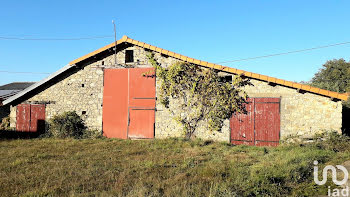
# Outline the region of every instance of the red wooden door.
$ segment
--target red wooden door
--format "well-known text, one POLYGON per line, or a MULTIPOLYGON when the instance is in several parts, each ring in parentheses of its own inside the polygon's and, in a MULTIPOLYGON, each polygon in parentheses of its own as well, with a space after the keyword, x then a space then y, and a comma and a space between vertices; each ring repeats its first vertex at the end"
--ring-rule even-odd
POLYGON ((234 114, 236 115, 232 116, 236 118, 231 118, 230 124, 231 132, 231 143, 236 144, 241 144, 254 145, 254 122, 253 124, 254 118, 253 120, 254 113, 253 104, 254 100, 252 99, 248 99, 248 103, 246 104, 245 105, 246 112, 244 113, 234 114))
POLYGON ((39 104, 32 105, 30 104, 19 104, 18 106, 17 104, 16 125, 16 131, 25 132, 43 132, 45 129, 45 105, 39 104))
POLYGON ((103 131, 105 136, 108 137, 125 139, 130 138, 154 138, 155 108, 155 85, 154 68, 129 68, 127 69, 105 69, 104 84, 103 113, 103 131))
POLYGON ((262 146, 276 146, 279 144, 280 136, 280 98, 250 98, 246 105, 246 109, 247 113, 243 114, 239 114, 233 115, 230 120, 231 134, 231 143, 236 144, 242 144, 262 146))
POLYGON ((257 146, 276 146, 279 144, 280 134, 280 98, 255 98, 255 142, 257 146))
POLYGON ((19 104, 18 106, 17 104, 16 121, 16 131, 23 132, 29 132, 30 130, 30 104, 19 104))
POLYGON ((43 132, 45 129, 45 105, 38 105, 34 104, 36 105, 30 105, 31 110, 30 111, 30 132, 43 132))

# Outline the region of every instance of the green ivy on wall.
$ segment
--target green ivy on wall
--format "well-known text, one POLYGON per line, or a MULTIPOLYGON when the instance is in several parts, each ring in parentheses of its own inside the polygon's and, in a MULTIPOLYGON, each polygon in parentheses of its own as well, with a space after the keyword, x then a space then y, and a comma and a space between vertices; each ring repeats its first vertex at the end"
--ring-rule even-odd
POLYGON ((247 95, 241 88, 246 85, 250 84, 249 80, 236 75, 231 82, 222 82, 221 78, 216 70, 207 68, 203 68, 197 65, 182 62, 178 62, 166 68, 162 67, 156 60, 153 53, 149 53, 147 56, 150 62, 156 69, 157 80, 160 81, 160 87, 158 90, 158 98, 163 105, 170 110, 176 121, 180 123, 183 127, 185 135, 188 139, 192 137, 200 121, 203 120, 207 122, 211 132, 220 131, 223 125, 224 120, 230 118, 233 113, 241 113, 245 112, 244 104, 247 98, 247 95), (171 108, 170 105, 177 105, 171 108))

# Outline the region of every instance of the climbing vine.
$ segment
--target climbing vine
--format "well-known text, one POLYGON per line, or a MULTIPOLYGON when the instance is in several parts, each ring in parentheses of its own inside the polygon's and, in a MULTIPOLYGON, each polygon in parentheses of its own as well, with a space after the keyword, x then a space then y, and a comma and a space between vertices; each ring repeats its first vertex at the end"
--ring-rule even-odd
POLYGON ((148 53, 149 62, 156 68, 156 73, 157 79, 160 83, 160 87, 158 93, 158 98, 163 105, 170 110, 176 121, 182 125, 187 138, 192 138, 201 120, 207 121, 210 131, 220 131, 223 125, 223 121, 231 117, 232 113, 240 113, 245 111, 244 104, 246 102, 247 94, 240 88, 250 83, 249 81, 238 76, 235 76, 232 82, 222 82, 222 79, 214 69, 203 68, 196 65, 183 62, 178 62, 166 68, 162 67, 157 61, 152 53, 148 53))

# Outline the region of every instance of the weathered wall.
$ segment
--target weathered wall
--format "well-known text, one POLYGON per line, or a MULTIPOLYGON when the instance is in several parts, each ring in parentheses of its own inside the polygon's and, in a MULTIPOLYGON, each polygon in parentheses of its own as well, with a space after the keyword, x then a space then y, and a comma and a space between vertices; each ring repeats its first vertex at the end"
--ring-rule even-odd
MULTIPOLYGON (((264 82, 256 80, 250 80, 255 86, 246 87, 245 90, 251 97, 281 97, 281 134, 282 138, 291 135, 311 135, 317 132, 325 130, 335 130, 340 132, 342 118, 341 109, 341 102, 335 102, 326 97, 308 93, 301 94, 294 89, 276 85, 272 86, 264 82)), ((114 64, 114 54, 102 59, 98 59, 94 62, 87 65, 82 69, 75 73, 67 77, 36 95, 22 103, 50 101, 46 108, 46 115, 47 120, 60 113, 74 110, 85 119, 86 124, 93 129, 102 130, 102 124, 103 81, 103 73, 102 69, 97 67, 102 65, 106 66, 114 64), (87 113, 82 115, 83 110, 87 113)), ((156 104, 156 113, 155 138, 178 137, 184 136, 182 128, 173 118, 169 111, 157 99, 156 104)), ((210 139, 229 142, 230 136, 229 120, 225 120, 224 126, 220 132, 210 132, 206 123, 202 121, 195 134, 198 137, 204 139, 210 139)), ((136 67, 150 67, 146 56, 147 52, 143 48, 132 46, 117 52, 117 64, 124 64, 125 60, 125 50, 134 50, 134 63, 129 65, 136 65, 136 67)), ((178 61, 173 58, 156 54, 155 57, 162 66, 166 67, 178 61)), ((15 106, 11 110, 11 126, 15 127, 16 111, 15 106)), ((159 89, 159 81, 157 81, 157 89, 159 89)))
MULTIPOLYGON (((181 124, 177 123, 174 119, 174 117, 171 113, 171 110, 177 114, 181 113, 178 108, 177 101, 174 99, 170 99, 169 109, 164 107, 160 102, 158 98, 156 104, 157 111, 156 112, 156 128, 155 132, 156 138, 179 137, 184 137, 184 132, 181 124)), ((206 121, 199 121, 199 125, 194 133, 195 137, 207 140, 224 141, 229 142, 230 136, 229 120, 225 120, 223 128, 218 132, 214 132, 210 131, 208 125, 206 121)), ((157 89, 158 91, 161 83, 157 80, 157 89)), ((157 98, 160 97, 157 94, 157 98)))
POLYGON ((88 126, 93 129, 102 130, 102 115, 103 81, 103 72, 101 69, 93 68, 93 65, 89 65, 48 88, 24 102, 25 103, 37 103, 46 102, 46 121, 54 116, 67 111, 75 111, 82 116, 88 126))
POLYGON ((12 128, 16 128, 16 106, 10 106, 10 127, 12 128))
MULTIPOLYGON (((103 92, 103 70, 98 66, 105 65, 114 65, 114 55, 112 55, 84 66, 82 69, 56 83, 30 98, 21 103, 46 103, 46 119, 47 121, 55 115, 68 111, 76 111, 78 115, 81 115, 87 126, 91 129, 102 130, 102 114, 103 92)), ((125 50, 117 52, 117 63, 120 64, 125 62, 125 50)), ((16 110, 14 106, 11 111, 11 127, 15 127, 16 115, 16 110)), ((135 56, 138 56, 138 50, 134 50, 135 56)), ((133 47, 128 48, 133 50, 133 47)))
POLYGON ((310 137, 315 134, 321 132, 334 130, 340 133, 342 124, 342 106, 341 101, 333 102, 330 98, 306 92, 304 93, 298 93, 297 90, 278 85, 274 86, 262 81, 255 80, 251 80, 254 86, 246 86, 245 90, 250 97, 281 97, 281 137, 282 139, 291 135, 301 135, 305 137, 310 137))

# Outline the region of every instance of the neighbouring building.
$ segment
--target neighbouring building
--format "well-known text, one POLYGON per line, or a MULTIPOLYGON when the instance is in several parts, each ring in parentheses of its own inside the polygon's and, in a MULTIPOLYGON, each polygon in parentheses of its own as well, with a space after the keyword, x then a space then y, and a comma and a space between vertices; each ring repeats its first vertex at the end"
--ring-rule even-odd
POLYGON ((8 105, 6 106, 1 106, 1 101, 3 101, 7 99, 34 84, 34 82, 14 82, 0 86, 0 122, 4 117, 8 116, 10 111, 10 107, 8 105))
POLYGON ((205 121, 198 127, 194 135, 199 138, 230 142, 235 144, 268 145, 277 145, 281 139, 292 135, 311 136, 318 132, 331 131, 341 132, 342 122, 342 100, 347 100, 348 95, 329 91, 301 84, 211 63, 191 58, 123 36, 123 38, 73 61, 45 79, 34 84, 25 90, 5 100, 2 104, 11 106, 11 126, 20 131, 38 131, 39 122, 47 121, 55 115, 67 111, 75 111, 83 117, 89 128, 102 131, 105 136, 125 139, 130 138, 155 138, 178 137, 183 136, 182 127, 178 125, 169 112, 157 99, 157 89, 159 85, 155 77, 146 77, 141 74, 153 69, 146 56, 149 52, 155 53, 155 57, 162 66, 166 67, 178 61, 182 61, 198 65, 204 68, 212 68, 220 72, 225 78, 229 79, 236 75, 240 75, 250 79, 253 85, 244 87, 250 98, 247 108, 247 113, 238 115, 226 120, 224 126, 220 132, 210 132, 205 121))

